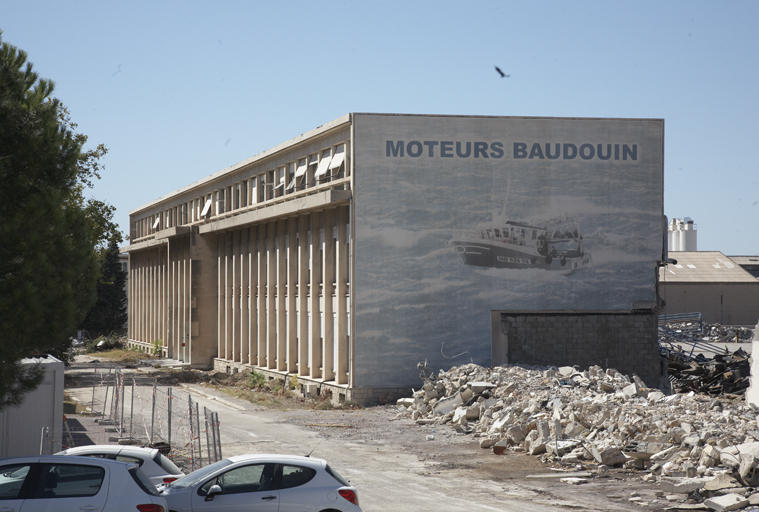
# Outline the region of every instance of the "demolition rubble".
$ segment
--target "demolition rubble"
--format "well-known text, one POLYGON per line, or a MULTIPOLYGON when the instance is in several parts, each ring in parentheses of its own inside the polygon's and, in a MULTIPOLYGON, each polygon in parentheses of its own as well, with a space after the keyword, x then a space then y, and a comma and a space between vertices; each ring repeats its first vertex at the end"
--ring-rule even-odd
POLYGON ((573 367, 542 367, 517 365, 488 368, 469 364, 432 374, 420 363, 425 381, 422 389, 413 392, 413 397, 398 400, 399 417, 407 417, 423 425, 448 425, 459 432, 477 437, 482 448, 501 454, 508 450, 542 456, 544 461, 582 469, 620 467, 645 471, 644 480, 658 483, 664 493, 681 493, 682 502, 689 498, 717 510, 732 510, 748 505, 747 495, 759 482, 759 408, 734 397, 714 397, 694 392, 667 395, 656 389, 649 388, 636 376, 629 377, 614 370, 594 366, 582 372, 573 367))

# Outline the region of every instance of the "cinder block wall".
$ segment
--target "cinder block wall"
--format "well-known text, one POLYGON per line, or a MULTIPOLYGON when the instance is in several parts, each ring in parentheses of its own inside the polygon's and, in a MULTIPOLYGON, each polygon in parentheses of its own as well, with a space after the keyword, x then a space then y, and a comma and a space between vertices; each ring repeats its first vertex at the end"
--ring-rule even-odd
POLYGON ((657 388, 662 385, 662 376, 666 381, 666 365, 663 376, 657 341, 657 313, 646 312, 616 313, 595 312, 583 313, 557 313, 501 312, 502 343, 507 343, 506 352, 510 364, 521 363, 535 365, 578 366, 581 370, 593 365, 615 369, 627 375, 637 374, 649 387, 657 388))

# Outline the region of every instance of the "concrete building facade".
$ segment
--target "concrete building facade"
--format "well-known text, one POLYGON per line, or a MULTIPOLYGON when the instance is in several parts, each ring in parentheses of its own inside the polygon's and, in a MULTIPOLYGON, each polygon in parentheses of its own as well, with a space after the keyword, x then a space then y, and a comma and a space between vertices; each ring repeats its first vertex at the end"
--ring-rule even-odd
MULTIPOLYGON (((593 361, 640 373, 639 361, 657 361, 655 321, 640 323, 640 314, 655 319, 657 298, 656 266, 663 257, 663 122, 659 120, 620 120, 349 114, 130 212, 129 279, 129 344, 149 349, 157 345, 165 356, 197 366, 233 372, 251 369, 282 378, 296 377, 306 391, 330 389, 334 397, 369 402, 385 401, 419 384, 417 363, 424 360, 439 368, 466 363, 518 362, 521 353, 504 343, 510 332, 500 315, 598 313, 596 320, 579 322, 584 330, 606 319, 618 327, 628 322, 642 340, 633 359, 618 347, 599 350, 593 361)), ((567 337, 565 350, 546 353, 542 364, 563 364, 562 354, 583 351, 567 337)), ((658 377, 657 367, 643 379, 658 377)))

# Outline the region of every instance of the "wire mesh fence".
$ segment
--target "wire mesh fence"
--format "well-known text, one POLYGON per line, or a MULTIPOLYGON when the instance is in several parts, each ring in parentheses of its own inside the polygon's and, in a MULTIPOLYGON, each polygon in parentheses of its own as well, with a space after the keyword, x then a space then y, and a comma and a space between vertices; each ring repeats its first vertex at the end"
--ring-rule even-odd
POLYGON ((60 436, 55 432, 43 431, 41 443, 41 452, 49 444, 51 453, 67 448, 97 444, 124 444, 155 447, 168 456, 183 470, 190 471, 222 459, 219 418, 217 413, 199 404, 189 392, 179 392, 174 387, 158 386, 156 379, 149 380, 126 373, 120 368, 94 368, 92 375, 92 389, 89 415, 65 419, 60 436), (54 446, 56 438, 60 439, 61 447, 54 446))

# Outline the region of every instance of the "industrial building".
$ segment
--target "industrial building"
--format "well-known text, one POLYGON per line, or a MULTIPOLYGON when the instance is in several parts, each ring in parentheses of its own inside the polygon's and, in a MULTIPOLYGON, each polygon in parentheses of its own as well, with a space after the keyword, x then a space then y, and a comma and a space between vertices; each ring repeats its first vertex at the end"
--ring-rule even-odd
POLYGON ((670 255, 678 262, 660 269, 660 294, 665 304, 660 312, 667 315, 694 312, 699 312, 703 322, 739 326, 755 326, 759 320, 759 280, 731 258, 718 251, 700 251, 696 252, 675 252, 670 255))
POLYGON ((147 349, 157 344, 165 355, 191 365, 231 372, 253 370, 275 377, 296 378, 306 390, 331 390, 333 397, 369 402, 385 401, 420 384, 417 363, 424 361, 435 370, 468 363, 485 365, 509 363, 599 365, 638 375, 655 386, 661 374, 656 340, 657 268, 664 260, 666 229, 663 214, 663 121, 655 119, 580 119, 410 115, 353 113, 337 119, 131 211, 129 254, 129 344, 147 349))

